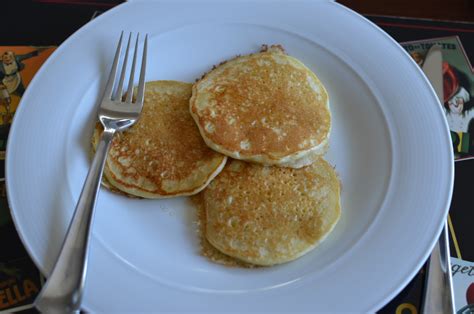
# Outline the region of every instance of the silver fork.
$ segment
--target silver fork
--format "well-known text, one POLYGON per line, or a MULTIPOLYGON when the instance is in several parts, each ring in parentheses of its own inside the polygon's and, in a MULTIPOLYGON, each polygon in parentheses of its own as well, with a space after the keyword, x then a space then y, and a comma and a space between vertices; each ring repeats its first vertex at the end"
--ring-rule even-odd
POLYGON ((122 92, 126 72, 128 55, 132 34, 129 37, 118 85, 115 94, 114 89, 122 47, 123 31, 118 44, 110 74, 98 112, 98 117, 104 128, 103 132, 77 204, 57 261, 49 278, 34 303, 39 310, 46 313, 70 313, 79 312, 82 298, 86 274, 89 246, 89 236, 94 210, 107 153, 114 134, 131 126, 138 120, 143 106, 145 86, 145 75, 147 48, 147 35, 145 36, 140 76, 135 101, 133 101, 133 90, 134 76, 139 39, 139 33, 137 35, 130 76, 125 101, 122 92))

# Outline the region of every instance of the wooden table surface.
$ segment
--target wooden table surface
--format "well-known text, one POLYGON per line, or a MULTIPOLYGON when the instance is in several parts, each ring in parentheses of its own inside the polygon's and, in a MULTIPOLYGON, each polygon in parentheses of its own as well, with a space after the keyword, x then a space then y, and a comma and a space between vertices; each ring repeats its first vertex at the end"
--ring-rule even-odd
POLYGON ((474 22, 474 0, 468 0, 386 0, 339 0, 338 2, 362 14, 368 14, 394 16, 398 16, 442 20, 463 21, 474 22))

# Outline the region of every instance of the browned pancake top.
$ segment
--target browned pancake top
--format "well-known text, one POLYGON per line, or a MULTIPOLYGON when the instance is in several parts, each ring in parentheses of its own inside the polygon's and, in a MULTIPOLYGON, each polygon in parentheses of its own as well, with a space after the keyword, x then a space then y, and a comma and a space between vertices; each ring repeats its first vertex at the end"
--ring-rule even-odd
POLYGON ((191 110, 204 136, 218 148, 233 152, 238 152, 241 156, 262 155, 275 159, 312 148, 322 142, 328 135, 330 128, 330 116, 327 93, 314 74, 295 59, 272 50, 234 59, 221 65, 203 77, 194 87, 191 102, 191 110))
POLYGON ((340 215, 339 194, 339 181, 332 167, 321 158, 312 165, 298 169, 270 167, 233 160, 229 161, 223 170, 202 193, 203 201, 206 211, 206 236, 210 243, 224 253, 254 264, 265 265, 277 264, 291 260, 305 253, 325 237, 333 228, 340 215))
POLYGON ((116 135, 111 145, 105 173, 111 183, 128 192, 139 191, 164 196, 190 192, 203 185, 222 163, 225 157, 207 147, 199 133, 198 129, 189 113, 189 99, 191 95, 191 84, 172 81, 159 81, 146 84, 146 91, 143 110, 138 122, 129 129, 116 135))

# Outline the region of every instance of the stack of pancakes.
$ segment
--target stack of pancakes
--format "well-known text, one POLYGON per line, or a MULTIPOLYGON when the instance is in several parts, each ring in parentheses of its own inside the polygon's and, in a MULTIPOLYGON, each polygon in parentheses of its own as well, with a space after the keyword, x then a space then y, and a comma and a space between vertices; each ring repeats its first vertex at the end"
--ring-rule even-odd
MULTIPOLYGON (((258 53, 234 58, 215 67, 194 84, 171 81, 147 82, 143 112, 139 121, 128 130, 115 136, 105 166, 103 184, 112 190, 132 196, 147 198, 161 198, 200 194, 194 198, 199 204, 205 255, 225 264, 232 264, 233 257, 238 260, 237 264, 274 265, 294 260, 311 250, 329 234, 340 217, 340 184, 334 169, 321 157, 327 150, 331 124, 331 117, 327 92, 315 74, 298 60, 286 54, 280 46, 265 47, 258 53)), ((92 143, 97 144, 101 131, 101 125, 97 125, 92 143)))

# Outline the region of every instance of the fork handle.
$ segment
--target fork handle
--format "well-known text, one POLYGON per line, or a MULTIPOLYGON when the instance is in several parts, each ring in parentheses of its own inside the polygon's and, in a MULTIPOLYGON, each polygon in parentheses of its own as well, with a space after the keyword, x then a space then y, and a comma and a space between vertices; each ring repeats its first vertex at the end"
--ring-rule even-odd
POLYGON ((91 225, 105 162, 108 150, 116 130, 108 129, 103 132, 77 204, 57 261, 49 278, 35 301, 35 306, 41 311, 45 313, 73 313, 79 310, 85 280, 89 248, 89 238, 91 225))

